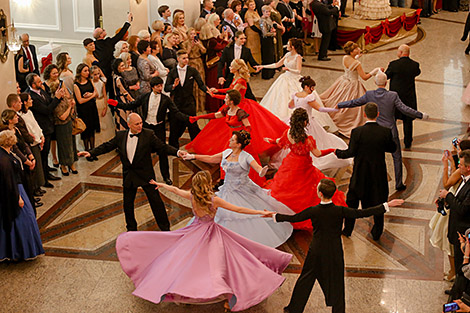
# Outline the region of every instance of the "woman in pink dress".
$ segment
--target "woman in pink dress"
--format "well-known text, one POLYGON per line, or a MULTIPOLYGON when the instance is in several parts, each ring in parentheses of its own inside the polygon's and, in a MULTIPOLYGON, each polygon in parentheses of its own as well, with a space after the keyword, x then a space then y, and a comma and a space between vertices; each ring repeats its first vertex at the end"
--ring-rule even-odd
POLYGON ((215 223, 214 218, 218 206, 235 212, 270 217, 274 213, 269 211, 261 211, 235 206, 213 195, 211 175, 206 171, 200 171, 193 177, 191 191, 186 191, 154 181, 150 182, 191 201, 195 221, 190 225, 178 230, 168 232, 154 231, 126 232, 118 236, 116 247, 119 260, 124 271, 132 280, 136 288, 133 294, 151 302, 209 303, 226 300, 225 308, 234 311, 244 310, 259 303, 271 295, 286 279, 280 275, 293 257, 289 254, 251 241, 215 223))
MULTIPOLYGON (((320 94, 320 98, 325 107, 334 108, 340 102, 359 98, 365 94, 366 90, 363 84, 359 79, 359 75, 363 80, 367 80, 378 72, 378 67, 369 73, 365 73, 361 65, 361 62, 357 60, 361 54, 361 49, 355 42, 348 41, 343 48, 346 53, 342 62, 345 73, 334 82, 327 90, 320 94)), ((329 113, 340 133, 349 138, 352 130, 358 126, 362 126, 365 122, 364 111, 364 107, 357 107, 351 110, 349 109, 339 109, 339 111, 329 113)))
MULTIPOLYGON (((314 206, 320 203, 320 199, 317 194, 316 190, 321 179, 328 178, 312 164, 311 152, 316 157, 324 156, 335 151, 333 149, 319 150, 313 137, 308 135, 305 130, 308 124, 309 118, 307 111, 303 108, 296 108, 291 117, 289 130, 284 132, 283 136, 276 140, 265 138, 269 143, 276 144, 282 148, 289 148, 290 152, 283 160, 279 169, 272 180, 268 181, 266 187, 271 189, 271 196, 284 204, 297 213, 298 213, 311 206, 314 206)), ((346 206, 344 193, 337 190, 332 199, 335 205, 342 206, 346 206)), ((292 224, 296 229, 312 230, 312 225, 310 220, 292 224)))

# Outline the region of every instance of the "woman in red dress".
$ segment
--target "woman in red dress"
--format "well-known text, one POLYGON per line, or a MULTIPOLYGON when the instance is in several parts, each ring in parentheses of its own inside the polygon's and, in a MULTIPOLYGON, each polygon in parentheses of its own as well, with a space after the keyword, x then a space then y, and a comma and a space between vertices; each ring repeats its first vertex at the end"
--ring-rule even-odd
MULTIPOLYGON (((326 155, 335 151, 335 149, 319 150, 313 137, 306 134, 305 128, 309 120, 306 110, 302 108, 297 108, 293 113, 290 120, 290 129, 285 131, 281 137, 275 140, 266 137, 266 141, 272 144, 276 144, 282 148, 290 148, 289 154, 284 158, 280 167, 273 179, 269 181, 265 187, 271 190, 271 196, 284 204, 297 213, 298 213, 311 206, 319 205, 320 199, 317 194, 317 186, 322 178, 328 178, 319 170, 313 166, 310 153, 312 153, 317 157, 326 155)), ((346 206, 345 197, 343 192, 337 190, 332 199, 334 204, 340 206, 346 206)), ((310 220, 297 223, 293 223, 294 229, 312 230, 312 225, 310 220)))
MULTIPOLYGON (((229 88, 223 89, 219 89, 211 88, 211 92, 220 94, 213 96, 219 99, 225 99, 225 105, 218 112, 189 118, 192 123, 203 118, 212 119, 203 129, 193 141, 186 145, 186 150, 192 153, 210 155, 216 154, 221 152, 228 148, 228 141, 232 135, 232 131, 244 129, 250 132, 252 139, 250 145, 247 146, 246 151, 252 155, 259 162, 259 155, 271 155, 280 149, 264 141, 264 137, 278 138, 289 127, 269 111, 260 105, 255 101, 245 98, 249 76, 249 71, 245 62, 239 58, 231 62, 230 71, 234 74, 234 78, 229 88), (241 96, 239 104, 233 101, 230 90, 235 90, 239 92, 241 96)), ((265 180, 259 177, 257 173, 252 171, 249 176, 254 181, 259 184, 265 180)))

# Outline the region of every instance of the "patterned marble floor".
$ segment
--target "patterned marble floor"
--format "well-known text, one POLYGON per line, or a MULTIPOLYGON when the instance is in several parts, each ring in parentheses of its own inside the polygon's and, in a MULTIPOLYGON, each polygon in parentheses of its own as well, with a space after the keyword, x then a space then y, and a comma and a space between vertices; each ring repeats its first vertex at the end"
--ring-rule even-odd
MULTIPOLYGON (((392 159, 387 156, 392 196, 406 199, 403 207, 395 208, 385 217, 385 232, 379 242, 373 241, 369 234, 371 220, 358 220, 352 238, 343 240, 346 266, 347 312, 440 312, 446 299, 442 291, 450 285, 441 279, 448 266, 446 255, 430 245, 428 224, 435 211, 434 200, 440 187, 442 149, 448 149, 453 137, 463 135, 468 125, 470 109, 461 103, 460 97, 470 78, 468 69, 470 58, 463 53, 466 44, 459 41, 467 13, 442 13, 422 21, 418 35, 379 48, 364 55, 361 59, 365 71, 378 67, 386 67, 388 62, 396 58, 396 47, 403 42, 412 46, 412 58, 420 62, 422 73, 417 80, 419 110, 429 113, 431 120, 415 122, 413 149, 403 152, 407 190, 401 193, 394 193, 392 159)), ((91 164, 81 159, 78 164, 79 176, 65 177, 43 198, 45 205, 38 210, 38 221, 47 255, 33 261, 14 264, 0 264, 0 312, 223 312, 222 304, 206 306, 180 306, 173 304, 156 305, 132 296, 133 285, 121 269, 117 261, 114 247, 116 236, 125 230, 122 208, 121 166, 116 155, 110 154, 91 164)), ((292 253, 295 257, 284 274, 286 281, 270 298, 245 312, 282 312, 282 307, 286 305, 302 264, 311 236, 308 232, 298 231, 279 249, 292 253)), ((332 62, 318 62, 313 56, 307 56, 302 73, 316 79, 318 92, 325 90, 342 73, 341 52, 331 53, 332 62)), ((183 227, 190 217, 189 202, 162 191, 173 229, 183 227)), ((157 230, 144 193, 139 192, 136 201, 136 213, 140 230, 157 230)), ((320 288, 316 284, 305 312, 328 312, 320 288)), ((255 95, 262 98, 272 82, 254 78, 252 84, 255 95)), ((328 173, 337 176, 342 190, 346 192, 350 171, 328 173)), ((182 185, 190 178, 190 170, 179 163, 182 185)), ((374 89, 372 80, 365 82, 367 89, 374 89)), ((155 170, 158 175, 158 158, 155 158, 155 170)))

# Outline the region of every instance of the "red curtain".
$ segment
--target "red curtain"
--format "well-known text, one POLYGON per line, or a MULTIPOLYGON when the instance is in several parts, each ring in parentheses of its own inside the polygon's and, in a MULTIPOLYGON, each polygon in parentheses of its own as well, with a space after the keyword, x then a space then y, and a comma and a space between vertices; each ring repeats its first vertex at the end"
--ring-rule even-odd
POLYGON ((350 31, 340 30, 338 28, 337 35, 337 43, 342 46, 348 41, 356 42, 364 33, 365 44, 376 43, 380 40, 383 34, 387 35, 388 37, 392 37, 396 36, 402 27, 407 31, 410 31, 419 21, 419 17, 422 9, 417 9, 414 15, 409 17, 405 13, 398 18, 397 18, 392 21, 386 20, 381 22, 377 27, 371 28, 367 26, 366 29, 362 29, 350 31))

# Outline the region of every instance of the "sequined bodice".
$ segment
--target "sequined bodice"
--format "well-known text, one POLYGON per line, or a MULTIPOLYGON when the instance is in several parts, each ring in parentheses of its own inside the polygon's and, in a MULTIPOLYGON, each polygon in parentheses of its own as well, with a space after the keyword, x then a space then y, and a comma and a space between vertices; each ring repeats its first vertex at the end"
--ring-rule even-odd
POLYGON ((249 172, 249 168, 247 169, 242 168, 239 162, 231 162, 226 160, 224 157, 221 163, 221 166, 225 172, 224 188, 229 188, 229 190, 235 190, 244 185, 252 183, 248 176, 249 172))

